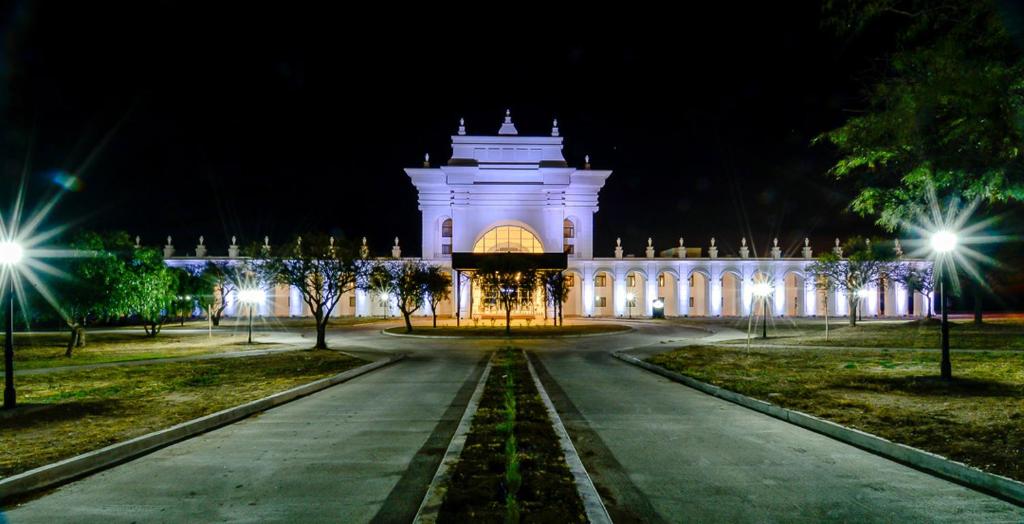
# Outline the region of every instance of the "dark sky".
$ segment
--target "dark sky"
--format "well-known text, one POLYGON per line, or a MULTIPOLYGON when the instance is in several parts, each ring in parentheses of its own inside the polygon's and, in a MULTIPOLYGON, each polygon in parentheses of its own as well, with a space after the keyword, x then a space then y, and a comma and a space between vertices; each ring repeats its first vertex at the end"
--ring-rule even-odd
POLYGON ((710 11, 690 10, 553 14, 549 7, 521 5, 516 14, 483 14, 471 20, 387 4, 380 12, 320 11, 281 3, 273 10, 253 13, 253 4, 145 2, 16 2, 3 13, 2 103, 7 125, 3 132, 4 180, 13 179, 29 155, 28 182, 34 196, 54 189, 55 169, 81 176, 82 187, 64 198, 54 219, 86 218, 81 227, 125 229, 154 245, 171 233, 179 247, 190 250, 201 233, 216 253, 233 233, 247 243, 269 235, 278 240, 309 229, 368 238, 381 254, 397 234, 410 255, 419 252, 419 216, 414 189, 401 168, 419 165, 426 151, 438 162, 450 156, 449 138, 462 115, 471 133, 495 134, 505 108, 510 108, 521 134, 548 134, 552 117, 558 116, 568 162, 579 166, 589 152, 595 168, 615 170, 602 192, 596 221, 595 254, 609 257, 617 235, 629 251, 640 254, 649 235, 659 248, 673 247, 680 235, 693 247, 716 235, 725 253, 732 252, 745 234, 761 253, 776 234, 788 249, 810 236, 820 252, 834 236, 875 232, 870 222, 843 211, 851 193, 825 176, 833 152, 809 145, 814 136, 839 124, 859 104, 859 77, 870 67, 870 54, 859 45, 840 42, 820 26, 820 7, 813 2, 771 2, 770 9, 732 4, 710 11))

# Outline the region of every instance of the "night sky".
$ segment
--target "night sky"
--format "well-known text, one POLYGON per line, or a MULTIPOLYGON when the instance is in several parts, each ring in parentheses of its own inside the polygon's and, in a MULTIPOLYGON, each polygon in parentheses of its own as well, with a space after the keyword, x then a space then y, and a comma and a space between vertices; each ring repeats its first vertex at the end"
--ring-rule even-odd
POLYGON ((673 247, 682 235, 690 246, 705 246, 713 235, 725 254, 733 253, 744 235, 764 255, 774 235, 792 253, 807 235, 821 253, 836 235, 879 234, 870 221, 844 211, 853 191, 825 176, 835 152, 810 142, 861 106, 862 81, 876 56, 863 42, 841 42, 820 24, 820 7, 813 2, 774 2, 767 8, 727 6, 715 11, 553 14, 546 8, 523 6, 514 14, 482 14, 474 20, 408 10, 395 4, 376 14, 292 8, 253 13, 253 3, 211 10, 209 3, 16 2, 4 11, 0 95, 6 125, 1 134, 6 198, 25 164, 32 199, 59 189, 52 179, 63 172, 81 176, 81 187, 67 193, 52 220, 79 219, 81 228, 126 230, 155 246, 172 234, 179 248, 191 251, 200 233, 216 255, 234 234, 245 244, 269 235, 272 243, 311 229, 370 240, 374 251, 383 254, 396 234, 409 255, 419 254, 419 218, 415 191, 402 169, 420 164, 425 151, 438 163, 450 157, 450 137, 464 116, 470 134, 495 134, 508 107, 521 134, 549 134, 552 117, 558 117, 568 162, 579 167, 590 153, 595 168, 615 170, 600 196, 601 208, 596 217, 595 254, 611 257, 615 236, 621 236, 627 252, 642 253, 648 235, 659 249, 673 247))

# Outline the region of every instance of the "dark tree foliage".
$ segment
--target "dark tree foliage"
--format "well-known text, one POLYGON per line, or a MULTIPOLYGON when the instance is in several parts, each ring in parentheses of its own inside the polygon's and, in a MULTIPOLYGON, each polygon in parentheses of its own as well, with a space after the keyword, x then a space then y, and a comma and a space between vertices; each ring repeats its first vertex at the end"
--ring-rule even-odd
POLYGON ((440 303, 450 297, 452 288, 452 277, 439 266, 435 266, 431 265, 426 267, 423 284, 426 299, 431 309, 433 323, 433 327, 437 328, 437 309, 440 303))
POLYGON ((943 201, 950 198, 998 203, 1024 200, 1024 63, 1022 59, 1021 6, 993 0, 835 0, 825 3, 825 21, 840 37, 885 42, 885 50, 868 78, 862 106, 843 125, 818 137, 818 141, 832 143, 841 155, 829 172, 837 178, 853 180, 859 191, 850 207, 863 216, 876 216, 878 224, 892 231, 923 212, 929 187, 934 187, 943 201))
POLYGON ((534 261, 529 258, 510 253, 497 257, 490 257, 478 268, 474 276, 484 291, 495 296, 506 314, 506 334, 510 333, 511 314, 513 309, 529 298, 537 286, 537 269, 534 261))

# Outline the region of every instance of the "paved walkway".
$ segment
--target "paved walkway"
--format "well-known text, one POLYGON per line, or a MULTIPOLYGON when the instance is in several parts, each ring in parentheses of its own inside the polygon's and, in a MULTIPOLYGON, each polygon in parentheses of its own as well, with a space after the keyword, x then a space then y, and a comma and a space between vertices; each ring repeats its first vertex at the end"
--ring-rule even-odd
MULTIPOLYGON (((701 521, 709 522, 854 521, 895 521, 1022 522, 1024 509, 698 392, 611 358, 610 351, 635 346, 642 353, 661 351, 678 342, 708 334, 664 323, 634 322, 639 332, 582 339, 525 341, 517 344, 536 354, 544 380, 616 522, 701 521)), ((377 326, 334 334, 331 346, 371 358, 386 350, 410 353, 405 361, 68 485, 9 511, 10 522, 173 522, 196 521, 408 522, 415 512, 482 369, 482 358, 502 341, 415 340, 381 336, 377 326)))

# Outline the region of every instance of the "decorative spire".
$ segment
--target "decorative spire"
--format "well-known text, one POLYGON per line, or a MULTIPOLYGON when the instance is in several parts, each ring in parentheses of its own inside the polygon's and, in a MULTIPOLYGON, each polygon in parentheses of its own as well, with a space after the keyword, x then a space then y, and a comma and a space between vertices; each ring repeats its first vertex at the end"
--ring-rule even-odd
POLYGON ((778 239, 776 236, 773 240, 773 247, 778 247, 778 239))
POLYGON ((141 240, 140 236, 137 235, 135 238, 135 246, 136 248, 141 247, 140 242, 141 240))
POLYGON ((559 131, 558 122, 557 118, 553 118, 553 125, 551 133, 551 136, 556 137, 560 136, 559 135, 559 131))
POLYGON ((172 245, 172 238, 169 234, 169 236, 167 236, 167 245, 172 245))
POLYGON ((710 245, 713 247, 714 247, 716 242, 715 237, 711 237, 710 241, 710 245))
POLYGON ((335 239, 332 235, 329 239, 329 243, 332 248, 334 247, 335 241, 335 239))
POLYGON ((741 246, 739 250, 739 254, 741 258, 749 258, 749 249, 747 246, 746 239, 744 236, 741 240, 741 246))
POLYGON ((394 239, 394 245, 397 246, 399 245, 399 237, 396 236, 394 239))
POLYGON ((902 246, 898 238, 894 240, 894 251, 897 257, 902 257, 904 253, 902 247, 902 246))
POLYGON ((652 239, 650 236, 647 240, 647 244, 649 248, 650 247, 652 246, 652 239))
POLYGON ((302 237, 301 236, 297 236, 297 240, 296 243, 298 244, 296 245, 301 247, 302 239, 302 237))
POLYGON ((362 237, 362 246, 366 246, 367 244, 367 239, 364 235, 364 237, 362 237))
POLYGON ((237 241, 236 236, 233 235, 231 239, 232 243, 231 245, 237 245, 237 241))
POLYGON ((585 160, 584 169, 591 169, 590 157, 588 153, 586 156, 585 154, 585 160))
POLYGON ((621 239, 622 238, 618 237, 616 239, 616 245, 617 247, 621 247, 621 239))
POLYGON ((430 166, 430 157, 429 153, 425 153, 424 158, 423 167, 425 167, 429 168, 430 166))
POLYGON ((265 247, 269 247, 269 236, 265 236, 264 239, 264 245, 265 247))
POLYGON ((804 245, 805 247, 809 247, 809 238, 805 237, 804 241, 804 245))
POLYGON ((199 238, 199 245, 204 245, 204 236, 201 235, 199 238))
POLYGON ((459 121, 459 125, 457 133, 458 135, 462 136, 466 135, 466 132, 464 118, 460 118, 459 121))
POLYGON ((837 237, 835 240, 835 246, 836 248, 840 247, 840 239, 837 237))
POLYGON ((518 135, 518 132, 513 122, 510 115, 510 110, 506 109, 505 119, 498 132, 499 135, 518 135))
POLYGON ((684 241, 683 237, 680 237, 679 240, 679 245, 681 248, 684 247, 684 241))
POLYGON ((744 236, 741 240, 741 244, 742 246, 746 246, 747 243, 745 238, 744 236))

